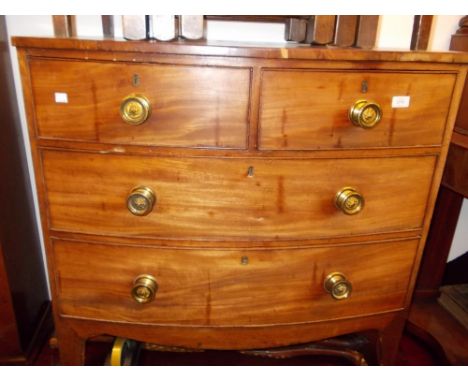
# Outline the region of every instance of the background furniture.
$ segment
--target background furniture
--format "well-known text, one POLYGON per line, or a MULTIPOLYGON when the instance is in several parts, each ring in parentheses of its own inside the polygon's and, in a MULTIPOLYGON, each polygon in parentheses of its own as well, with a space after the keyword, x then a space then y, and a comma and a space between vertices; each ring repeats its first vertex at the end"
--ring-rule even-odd
POLYGON ((33 362, 36 353, 51 330, 52 321, 44 268, 34 213, 31 188, 27 168, 20 122, 18 112, 15 92, 4 16, 0 16, 0 40, 1 44, 0 77, 0 111, 2 118, 0 133, 1 148, 0 153, 0 364, 21 364, 33 362))
MULTIPOLYGON (((412 305, 408 328, 436 347, 440 347, 451 364, 468 365, 468 350, 466 346, 468 339, 468 332, 446 312, 436 301, 442 284, 447 262, 460 211, 464 198, 468 196, 468 85, 466 83, 461 101, 445 167, 432 222, 419 273, 415 291, 415 299, 412 305)), ((460 28, 456 34, 452 36, 451 50, 468 51, 468 17, 464 17, 460 22, 460 28)), ((458 282, 468 282, 466 277, 467 265, 465 260, 458 260, 456 266, 460 273, 464 273, 465 279, 458 282)))

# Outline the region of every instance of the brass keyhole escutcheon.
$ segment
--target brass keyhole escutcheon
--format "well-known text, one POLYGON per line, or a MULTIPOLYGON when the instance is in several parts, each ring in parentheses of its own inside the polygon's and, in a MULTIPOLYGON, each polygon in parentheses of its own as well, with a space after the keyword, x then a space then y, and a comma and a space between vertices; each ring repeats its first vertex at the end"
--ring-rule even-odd
POLYGON ((143 123, 147 120, 151 113, 151 105, 148 99, 144 95, 138 94, 130 94, 129 96, 125 97, 122 101, 120 108, 120 114, 124 122, 133 125, 139 125, 143 123))
POLYGON ((144 216, 149 214, 153 209, 156 202, 156 196, 154 192, 151 188, 144 186, 140 186, 133 189, 129 195, 127 199, 127 207, 130 212, 134 215, 139 216, 144 216))
POLYGON ((380 121, 382 117, 382 110, 379 104, 370 101, 364 100, 358 100, 350 109, 348 115, 350 120, 354 125, 359 126, 363 128, 371 128, 377 125, 380 121))
POLYGON ((325 278, 324 285, 325 290, 335 299, 338 300, 347 299, 350 295, 352 290, 352 286, 351 284, 342 273, 338 272, 331 273, 325 278))
POLYGON ((343 187, 335 196, 335 206, 339 209, 344 213, 350 215, 356 214, 362 210, 364 206, 364 198, 355 188, 351 187, 343 187))
POLYGON ((156 293, 158 289, 158 285, 156 280, 152 275, 143 274, 145 275, 140 275, 134 280, 133 287, 131 293, 134 300, 139 303, 142 304, 150 302, 155 298, 156 293))

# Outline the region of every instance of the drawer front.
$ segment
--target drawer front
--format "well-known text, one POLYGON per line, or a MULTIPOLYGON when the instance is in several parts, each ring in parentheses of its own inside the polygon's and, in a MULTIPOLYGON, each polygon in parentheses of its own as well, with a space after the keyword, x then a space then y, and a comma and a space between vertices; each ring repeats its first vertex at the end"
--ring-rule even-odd
POLYGON ((250 81, 250 68, 209 67, 176 65, 80 62, 41 60, 34 59, 30 62, 37 128, 39 137, 93 141, 111 143, 173 146, 245 148, 247 139, 250 81), (120 114, 122 99, 131 94, 145 95, 151 106, 151 112, 147 120, 138 126, 124 122, 120 114))
POLYGON ((57 292, 59 296, 61 314, 94 319, 143 323, 193 325, 224 325, 228 326, 274 324, 326 320, 365 315, 402 308, 404 303, 418 240, 400 242, 320 248, 276 250, 248 250, 162 249, 54 241, 57 292), (138 303, 131 297, 135 279, 142 274, 154 276, 157 287, 155 298, 148 303, 138 303), (324 288, 324 281, 328 274, 340 271, 351 285, 352 291, 348 298, 336 301, 324 288))
POLYGON ((456 76, 451 74, 384 73, 358 72, 318 72, 302 70, 287 70, 281 71, 267 70, 262 73, 260 123, 260 148, 267 150, 299 150, 374 147, 397 147, 425 145, 441 145, 442 138, 456 76), (365 100, 379 104, 382 111, 382 118, 376 126, 368 128, 353 125, 348 116, 348 110, 359 100, 365 100), (410 96, 408 107, 392 107, 392 101, 404 100, 392 97, 410 96))
POLYGON ((46 184, 49 224, 52 229, 86 233, 179 239, 184 238, 205 240, 214 239, 270 240, 303 239, 344 236, 421 228, 436 157, 341 159, 304 159, 300 160, 245 158, 178 158, 95 154, 44 150, 43 165, 46 184), (139 186, 149 187, 154 193, 155 201, 152 211, 145 216, 135 216, 127 209, 127 198, 133 189, 139 186), (335 206, 335 194, 345 186, 351 186, 364 196, 365 204, 361 212, 354 215, 346 215, 335 206))

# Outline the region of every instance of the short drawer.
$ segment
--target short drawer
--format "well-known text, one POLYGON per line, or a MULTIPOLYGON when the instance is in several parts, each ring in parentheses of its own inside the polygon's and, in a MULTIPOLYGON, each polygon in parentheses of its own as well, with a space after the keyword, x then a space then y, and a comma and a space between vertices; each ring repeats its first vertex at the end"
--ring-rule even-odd
POLYGON ((44 150, 42 154, 47 193, 46 197, 50 229, 95 234, 152 237, 168 239, 221 240, 288 240, 346 236, 421 228, 436 158, 432 156, 396 158, 334 159, 296 159, 226 158, 180 158, 86 153, 44 150), (335 199, 338 192, 349 186, 364 198, 364 206, 359 213, 350 216, 337 208, 335 199), (139 208, 138 202, 144 208, 152 206, 144 216, 134 214, 132 207, 139 208), (142 189, 153 192, 153 201, 137 192, 142 189), (127 203, 129 195, 132 202, 129 209, 127 203))
POLYGON ((54 241, 54 253, 59 310, 62 315, 94 319, 138 323, 215 326, 282 324, 337 319, 379 313, 403 308, 418 240, 398 242, 301 249, 235 250, 177 249, 108 245, 61 241, 54 241), (345 299, 336 299, 323 287, 327 276, 334 273, 340 273, 349 293, 343 295, 345 299), (154 277, 152 285, 136 286, 143 275, 154 277), (138 289, 137 295, 148 299, 138 301, 132 295, 138 289))
POLYGON ((260 116, 259 121, 259 148, 266 150, 303 150, 377 147, 404 147, 426 145, 441 145, 442 138, 456 76, 452 74, 438 74, 394 72, 323 72, 304 70, 265 70, 262 74, 260 116), (349 110, 360 100, 378 104, 382 113, 380 121, 374 127, 366 128, 353 124, 348 117, 349 110))
MULTIPOLYGON (((182 65, 143 64, 33 59, 30 63, 32 89, 34 98, 37 133, 40 137, 90 141, 109 143, 174 146, 245 148, 247 137, 250 83, 250 68, 243 68, 182 65), (124 99, 130 95, 146 98, 151 110, 146 121, 138 125, 130 124, 122 119, 120 111, 124 99)), ((128 112, 133 112, 129 106, 128 112)))

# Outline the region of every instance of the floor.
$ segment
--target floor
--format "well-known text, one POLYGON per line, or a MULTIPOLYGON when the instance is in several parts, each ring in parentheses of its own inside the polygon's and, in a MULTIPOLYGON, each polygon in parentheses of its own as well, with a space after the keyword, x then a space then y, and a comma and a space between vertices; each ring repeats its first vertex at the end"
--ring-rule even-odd
MULTIPOLYGON (((212 351, 189 353, 172 353, 141 350, 138 365, 159 366, 188 366, 197 365, 210 366, 214 365, 223 366, 280 366, 305 365, 309 366, 324 365, 334 366, 339 365, 347 365, 346 360, 328 357, 299 357, 283 360, 274 360, 243 355, 237 352, 227 351, 212 351)), ((405 332, 401 342, 396 365, 405 366, 416 366, 443 365, 445 361, 440 359, 423 343, 409 332, 405 332)), ((112 347, 112 343, 96 342, 87 346, 86 365, 103 365, 112 347)), ((47 344, 43 348, 34 365, 41 366, 50 366, 58 364, 58 349, 53 349, 47 344)))

